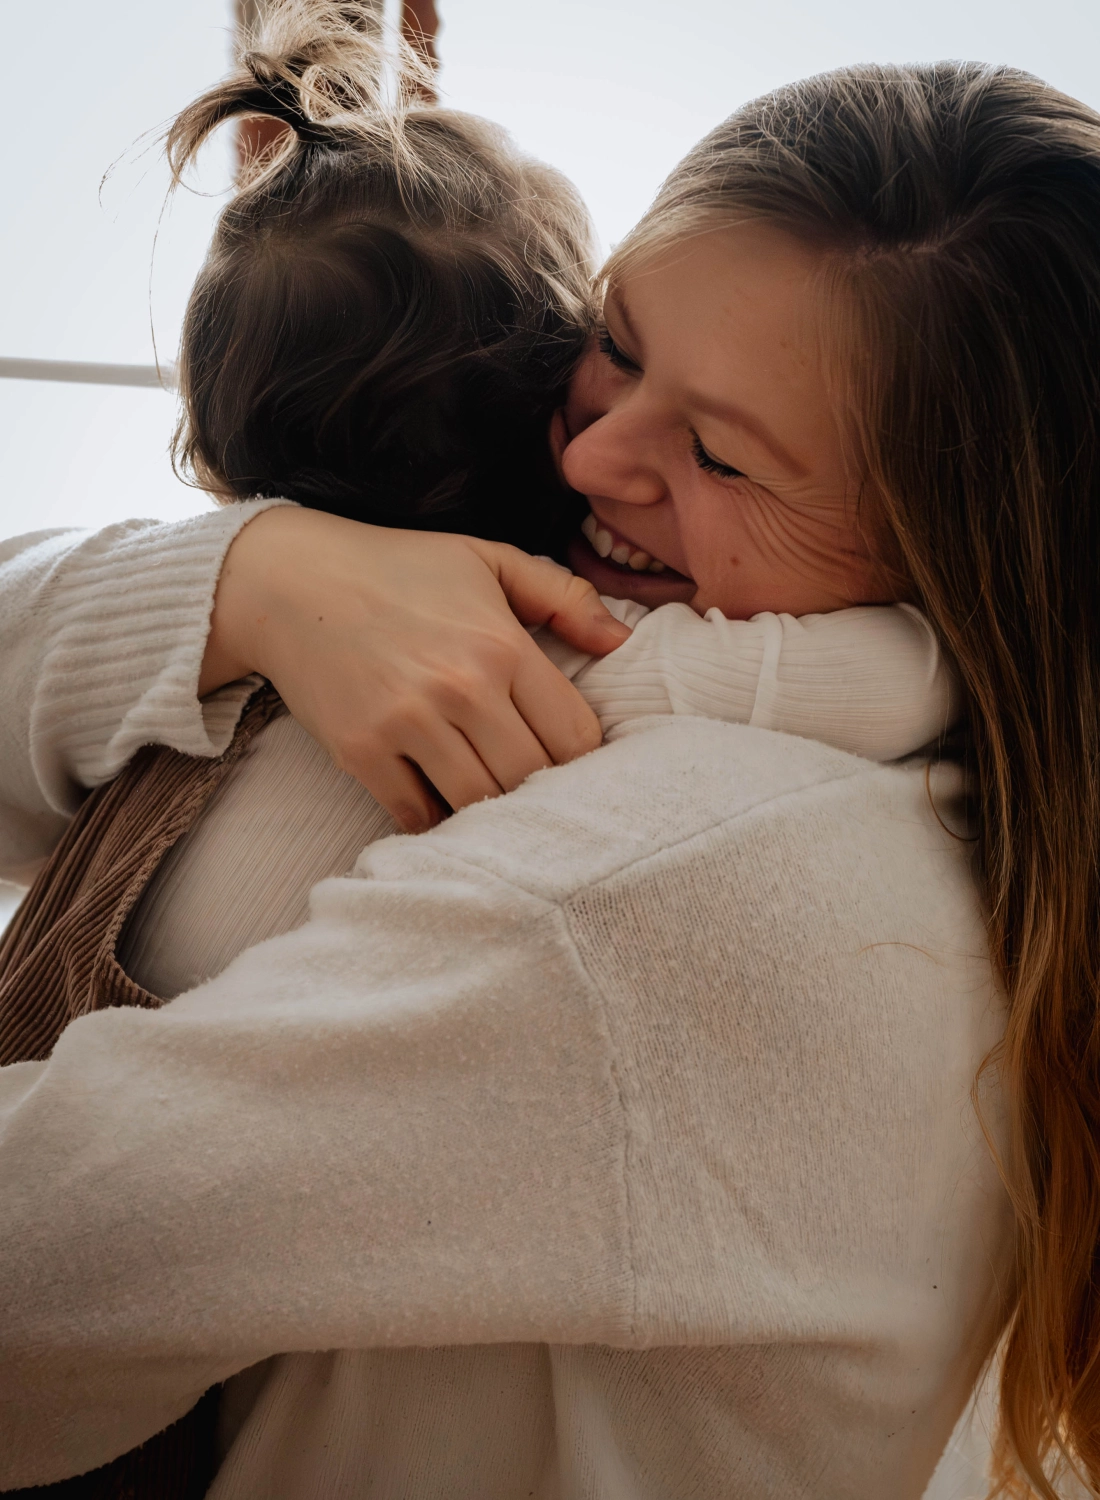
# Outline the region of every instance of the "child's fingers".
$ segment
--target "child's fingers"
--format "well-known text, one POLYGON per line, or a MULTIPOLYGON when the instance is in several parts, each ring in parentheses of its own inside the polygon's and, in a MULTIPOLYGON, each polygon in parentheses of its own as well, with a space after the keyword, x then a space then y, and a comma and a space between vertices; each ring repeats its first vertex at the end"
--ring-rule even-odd
POLYGON ((402 831, 412 833, 422 832, 440 822, 447 812, 418 768, 398 754, 386 755, 374 753, 360 763, 353 764, 346 756, 337 758, 341 768, 357 778, 389 813, 402 831))
POLYGON ((562 638, 580 650, 600 655, 610 652, 630 637, 631 629, 617 620, 604 605, 592 584, 551 561, 531 557, 518 549, 500 544, 477 544, 476 539, 470 539, 494 569, 511 608, 525 625, 546 625, 562 638))
POLYGON ((553 758, 509 697, 495 694, 471 705, 459 721, 462 732, 503 791, 512 791, 535 771, 553 764, 553 758))
POLYGON ((430 732, 422 735, 411 734, 407 737, 404 754, 415 763, 443 799, 454 809, 501 794, 503 787, 462 732, 450 724, 438 719, 431 727, 430 732))
POLYGON ((532 641, 530 650, 524 652, 513 675, 512 700, 518 712, 554 762, 559 764, 567 762, 596 748, 603 742, 599 719, 574 686, 549 660, 532 641))

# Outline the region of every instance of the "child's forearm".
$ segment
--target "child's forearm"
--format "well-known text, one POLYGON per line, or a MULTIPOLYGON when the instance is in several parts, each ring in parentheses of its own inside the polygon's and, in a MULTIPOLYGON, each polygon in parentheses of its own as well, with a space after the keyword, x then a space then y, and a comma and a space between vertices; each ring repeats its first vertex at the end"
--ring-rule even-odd
POLYGON ((87 789, 113 776, 141 743, 161 743, 198 755, 217 755, 230 740, 247 687, 202 706, 197 696, 199 670, 214 591, 224 555, 238 530, 268 501, 205 514, 174 525, 134 520, 96 532, 43 533, 9 540, 0 549, 0 870, 16 879, 47 854, 87 789))
POLYGON ((229 552, 217 595, 203 684, 255 670, 272 682, 293 714, 343 769, 358 778, 406 830, 418 831, 437 821, 442 811, 432 789, 454 809, 513 788, 536 769, 569 760, 600 744, 599 722, 574 688, 538 651, 520 621, 547 625, 584 651, 609 651, 630 634, 601 604, 591 585, 552 562, 472 537, 372 526, 309 509, 294 508, 263 517, 244 530, 229 552))
POLYGON ((748 620, 727 620, 713 610, 704 620, 684 605, 667 605, 638 620, 630 640, 603 660, 562 662, 607 730, 623 720, 649 714, 689 714, 723 719, 806 736, 872 759, 889 760, 914 751, 943 732, 958 716, 958 690, 952 673, 924 616, 910 606, 861 607, 801 618, 765 613, 748 620))

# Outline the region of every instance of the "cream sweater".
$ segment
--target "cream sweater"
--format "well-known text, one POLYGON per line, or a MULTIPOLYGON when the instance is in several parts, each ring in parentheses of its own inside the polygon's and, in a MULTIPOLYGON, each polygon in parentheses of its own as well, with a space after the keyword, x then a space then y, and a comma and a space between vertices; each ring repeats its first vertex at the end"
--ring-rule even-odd
MULTIPOLYGON (((0 1274, 11 1293, 0 1328, 0 1484, 48 1479, 103 1460, 173 1418, 210 1382, 283 1351, 234 1392, 244 1422, 214 1491, 217 1496, 662 1496, 919 1494, 996 1327, 994 1288, 1008 1245, 1006 1207, 968 1105, 969 1081, 1000 1023, 963 851, 932 814, 921 768, 875 767, 808 741, 684 717, 625 725, 605 750, 461 815, 433 835, 378 844, 347 878, 319 887, 308 925, 238 959, 223 976, 156 1014, 113 1012, 76 1023, 49 1062, 0 1072, 0 1274)), ((194 620, 168 629, 180 646, 194 620)))

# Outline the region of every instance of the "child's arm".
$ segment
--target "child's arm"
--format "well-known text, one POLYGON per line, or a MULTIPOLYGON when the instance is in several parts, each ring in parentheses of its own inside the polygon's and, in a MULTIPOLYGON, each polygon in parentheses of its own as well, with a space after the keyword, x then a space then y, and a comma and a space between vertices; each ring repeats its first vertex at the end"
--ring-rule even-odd
MULTIPOLYGON (((581 753, 599 742, 599 725, 580 695, 551 668, 513 615, 549 622, 588 650, 611 649, 624 634, 583 580, 514 549, 461 537, 382 530, 275 501, 239 503, 174 524, 132 520, 94 532, 48 532, 0 541, 0 878, 25 879, 51 850, 88 789, 113 777, 141 744, 163 744, 192 755, 215 756, 226 748, 259 671, 269 677, 317 738, 346 769, 361 776, 395 817, 409 799, 392 790, 393 774, 415 760, 454 806, 519 782, 537 766, 581 753)), ((428 791, 415 783, 421 824, 435 818, 428 791)))
POLYGON ((255 670, 271 681, 293 715, 343 769, 358 778, 406 831, 420 831, 443 814, 424 778, 453 809, 514 788, 535 770, 573 759, 601 743, 599 721, 580 694, 535 645, 523 626, 546 625, 583 651, 611 651, 629 634, 600 601, 591 584, 552 562, 470 536, 381 528, 302 508, 290 507, 264 515, 244 530, 231 547, 219 582, 201 686, 212 688, 255 670))
POLYGON ((726 619, 714 609, 703 619, 685 605, 670 604, 648 613, 628 601, 604 601, 634 629, 632 636, 611 655, 597 660, 571 651, 552 638, 539 637, 545 651, 574 682, 596 712, 605 732, 624 720, 651 714, 688 714, 746 723, 812 738, 871 759, 891 760, 914 751, 943 733, 959 717, 960 695, 955 678, 924 615, 910 605, 859 607, 801 618, 765 613, 746 621, 726 619))
POLYGON ((154 741, 194 755, 217 756, 229 743, 242 705, 253 689, 248 683, 227 687, 204 704, 198 701, 196 687, 216 584, 225 554, 238 531, 274 502, 258 502, 212 512, 170 525, 135 520, 93 531, 41 532, 0 542, 0 876, 26 880, 54 845, 88 789, 114 776, 139 746, 154 741))

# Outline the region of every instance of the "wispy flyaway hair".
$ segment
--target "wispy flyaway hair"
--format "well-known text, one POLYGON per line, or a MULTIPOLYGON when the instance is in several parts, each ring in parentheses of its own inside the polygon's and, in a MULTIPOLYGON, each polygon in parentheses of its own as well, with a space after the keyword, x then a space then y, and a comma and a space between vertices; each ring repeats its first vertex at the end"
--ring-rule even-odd
POLYGON ((590 231, 583 205, 564 177, 516 152, 505 133, 487 122, 423 103, 423 64, 408 50, 389 56, 379 42, 373 12, 329 0, 272 0, 232 75, 185 110, 170 129, 167 152, 177 182, 213 130, 227 119, 266 115, 288 126, 284 140, 251 166, 221 217, 186 313, 180 361, 184 413, 175 442, 176 463, 222 500, 272 494, 369 522, 467 531, 539 550, 552 550, 571 502, 553 474, 546 441, 547 422, 584 347, 589 327, 590 231))

